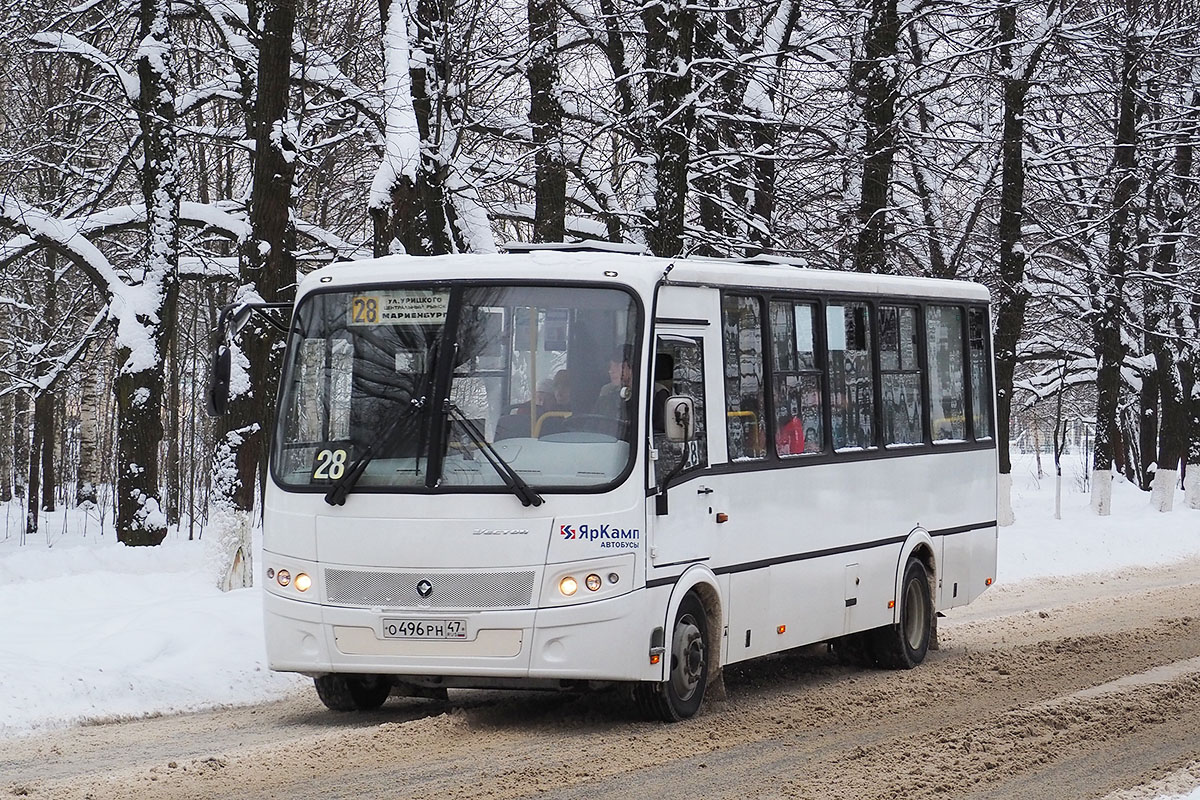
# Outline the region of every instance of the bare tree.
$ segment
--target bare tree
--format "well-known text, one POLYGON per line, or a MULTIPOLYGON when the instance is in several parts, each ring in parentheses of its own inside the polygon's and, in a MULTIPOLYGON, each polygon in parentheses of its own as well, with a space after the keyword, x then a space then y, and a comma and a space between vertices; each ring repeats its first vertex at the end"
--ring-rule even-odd
POLYGON ((1142 48, 1138 23, 1138 0, 1126 0, 1126 23, 1121 51, 1122 60, 1118 82, 1119 94, 1113 167, 1112 211, 1108 227, 1108 256, 1105 270, 1094 275, 1093 314, 1097 360, 1097 403, 1091 503, 1093 510, 1100 515, 1111 514, 1112 469, 1119 445, 1118 406, 1121 388, 1120 371, 1127 351, 1121 335, 1125 314, 1125 284, 1135 237, 1132 205, 1138 190, 1137 159, 1137 133, 1139 70, 1142 48))

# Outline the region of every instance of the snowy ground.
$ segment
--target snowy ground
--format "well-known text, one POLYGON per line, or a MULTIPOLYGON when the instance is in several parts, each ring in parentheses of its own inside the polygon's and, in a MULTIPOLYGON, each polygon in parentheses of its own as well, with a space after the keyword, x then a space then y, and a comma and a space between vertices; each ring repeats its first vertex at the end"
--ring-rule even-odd
MULTIPOLYGON (((81 512, 55 512, 43 520, 44 533, 21 543, 18 510, 0 507, 0 525, 9 520, 7 533, 0 535, 0 709, 0 738, 88 721, 272 700, 309 685, 307 679, 266 670, 259 589, 219 593, 204 543, 174 532, 159 548, 125 548, 117 543, 110 529, 100 536, 96 513, 86 522, 81 512)), ((1149 497, 1118 478, 1110 518, 1092 516, 1075 467, 1068 466, 1063 487, 1063 520, 1054 521, 1054 478, 1048 474, 1039 481, 1032 459, 1023 459, 1014 470, 1015 525, 1000 531, 998 577, 1002 583, 1162 564, 1200 554, 1200 511, 1185 508, 1180 491, 1173 512, 1162 514, 1149 509, 1149 497)), ((1187 797, 1200 800, 1200 789, 1187 797)))

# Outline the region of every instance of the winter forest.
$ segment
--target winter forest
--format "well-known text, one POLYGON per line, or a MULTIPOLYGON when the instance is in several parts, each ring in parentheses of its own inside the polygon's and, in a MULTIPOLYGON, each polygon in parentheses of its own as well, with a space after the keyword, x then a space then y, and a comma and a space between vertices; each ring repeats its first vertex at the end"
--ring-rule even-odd
POLYGON ((747 0, 526 0, 393 0, 311 3, 294 0, 0 0, 0 501, 22 510, 5 531, 36 530, 40 514, 91 503, 127 545, 157 545, 170 525, 195 538, 253 519, 283 335, 257 321, 240 338, 249 379, 228 415, 213 421, 203 410, 217 312, 235 299, 288 300, 299 275, 327 263, 394 253, 490 252, 509 240, 548 242, 589 238, 641 244, 654 255, 787 256, 814 268, 975 279, 992 290, 1001 486, 1016 447, 1087 449, 1094 511, 1108 514, 1115 469, 1169 510, 1174 487, 1184 481, 1188 505, 1200 508, 1200 261, 1195 147, 1200 144, 1200 7, 1189 0, 747 0))

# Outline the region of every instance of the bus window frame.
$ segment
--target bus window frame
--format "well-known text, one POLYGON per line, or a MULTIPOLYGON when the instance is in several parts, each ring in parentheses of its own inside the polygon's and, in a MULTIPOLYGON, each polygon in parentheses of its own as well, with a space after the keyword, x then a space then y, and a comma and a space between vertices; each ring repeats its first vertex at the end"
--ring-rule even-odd
MULTIPOLYGON (((293 305, 292 320, 286 334, 289 352, 292 335, 305 336, 299 329, 299 316, 296 312, 301 303, 320 295, 361 292, 389 288, 408 287, 451 291, 463 294, 475 288, 495 286, 536 288, 543 287, 617 290, 630 297, 636 313, 636 326, 628 340, 635 345, 635 363, 631 365, 634 397, 644 391, 640 377, 646 364, 647 332, 652 325, 647 304, 641 294, 630 284, 593 281, 558 281, 546 279, 514 278, 458 279, 421 279, 352 283, 334 286, 319 286, 297 298, 293 305)), ((484 486, 356 486, 352 493, 361 495, 434 496, 470 495, 501 496, 511 493, 504 484, 484 486)), ((610 482, 591 486, 537 485, 538 492, 544 495, 599 495, 611 492, 628 483, 644 454, 638 442, 642 441, 640 429, 630 435, 630 454, 621 472, 610 482)), ((304 486, 286 484, 278 480, 276 446, 272 441, 268 455, 268 477, 277 490, 291 494, 325 494, 329 486, 316 485, 304 486)), ((295 360, 289 359, 281 373, 274 403, 274 424, 278 426, 283 415, 284 386, 291 381, 295 360)), ((446 384, 453 378, 453 364, 447 368, 446 384)), ((640 414, 631 418, 637 426, 640 414)), ((272 430, 272 440, 278 432, 272 430)), ((644 424, 649 425, 648 415, 644 424)))
MULTIPOLYGON (((772 442, 776 434, 773 388, 776 373, 769 315, 770 303, 777 300, 814 304, 819 316, 815 331, 816 345, 821 348, 820 362, 823 387, 822 421, 824 428, 824 447, 820 453, 807 454, 802 458, 780 458, 772 446, 768 446, 766 458, 710 463, 709 470, 716 474, 767 469, 790 468, 876 459, 916 456, 934 453, 996 449, 996 436, 975 439, 969 404, 967 436, 963 441, 934 443, 932 427, 932 395, 928 346, 928 306, 958 307, 962 313, 961 333, 964 347, 963 374, 966 403, 973 402, 970 383, 969 332, 968 315, 972 309, 982 310, 987 327, 984 350, 989 368, 985 371, 986 393, 994 384, 994 362, 992 355, 990 302, 923 295, 841 292, 831 293, 752 286, 722 287, 718 288, 723 327, 724 300, 727 295, 756 298, 760 305, 760 327, 766 345, 763 356, 764 383, 769 389, 764 400, 768 413, 766 436, 772 442), (869 449, 837 452, 832 449, 832 405, 830 396, 827 319, 826 306, 841 303, 867 304, 872 320, 871 341, 873 349, 874 445, 869 449), (903 447, 883 447, 882 392, 879 309, 882 304, 917 308, 918 336, 918 362, 920 366, 924 442, 903 447)), ((728 408, 723 372, 717 387, 723 407, 728 408)), ((994 403, 984 403, 994 432, 995 428, 994 403)), ((723 367, 726 355, 722 340, 723 367)))

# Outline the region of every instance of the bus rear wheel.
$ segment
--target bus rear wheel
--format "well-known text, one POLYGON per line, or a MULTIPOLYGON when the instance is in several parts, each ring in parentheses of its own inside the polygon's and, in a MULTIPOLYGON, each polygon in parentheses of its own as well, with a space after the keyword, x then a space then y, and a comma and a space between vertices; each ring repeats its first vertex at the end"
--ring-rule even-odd
POLYGON ((364 711, 377 709, 386 701, 391 692, 391 682, 383 676, 375 675, 357 675, 329 674, 314 678, 315 687, 319 698, 328 709, 336 711, 364 711))
POLYGON ((898 623, 872 631, 872 650, 878 665, 893 669, 911 669, 923 662, 929 648, 934 621, 934 611, 928 573, 923 563, 915 558, 908 561, 900 588, 900 611, 898 623))
POLYGON ((648 717, 668 722, 677 722, 694 716, 702 705, 708 678, 710 653, 707 628, 707 618, 702 604, 696 595, 688 594, 680 604, 672 631, 670 662, 666 681, 659 683, 638 683, 634 690, 635 700, 648 717))

